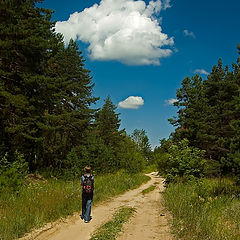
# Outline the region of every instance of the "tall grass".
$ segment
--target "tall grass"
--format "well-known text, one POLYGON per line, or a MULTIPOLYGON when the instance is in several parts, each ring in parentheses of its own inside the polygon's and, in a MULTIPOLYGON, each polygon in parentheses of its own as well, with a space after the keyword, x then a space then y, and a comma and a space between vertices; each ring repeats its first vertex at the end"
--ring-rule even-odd
POLYGON ((165 204, 172 213, 173 215, 173 229, 178 238, 188 240, 202 239, 221 240, 240 240, 240 199, 239 197, 240 189, 234 185, 232 181, 227 179, 221 180, 209 180, 205 179, 200 181, 186 184, 186 183, 171 184, 165 191, 164 196, 165 204))
POLYGON ((152 165, 148 165, 144 168, 143 172, 145 173, 158 172, 158 169, 157 164, 150 164, 152 165))
MULTIPOLYGON (((30 231, 35 228, 38 228, 46 223, 54 221, 62 217, 65 217, 81 210, 81 193, 80 180, 70 181, 56 180, 52 180, 40 181, 26 185, 17 193, 1 193, 0 198, 0 240, 12 240, 21 237, 25 233, 30 231)), ((108 198, 124 192, 129 189, 135 188, 150 178, 141 174, 130 175, 122 171, 115 174, 111 174, 103 176, 97 176, 95 179, 95 184, 94 203, 102 201, 108 198)))

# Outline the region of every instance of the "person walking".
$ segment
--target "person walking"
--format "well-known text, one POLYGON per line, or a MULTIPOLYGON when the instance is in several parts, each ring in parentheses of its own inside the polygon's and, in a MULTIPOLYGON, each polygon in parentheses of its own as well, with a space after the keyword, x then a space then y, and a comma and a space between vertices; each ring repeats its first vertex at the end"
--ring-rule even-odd
POLYGON ((94 186, 94 177, 92 174, 91 167, 87 166, 84 169, 84 173, 81 178, 82 194, 82 210, 81 219, 83 219, 85 223, 88 223, 92 219, 91 214, 91 208, 93 200, 94 186))

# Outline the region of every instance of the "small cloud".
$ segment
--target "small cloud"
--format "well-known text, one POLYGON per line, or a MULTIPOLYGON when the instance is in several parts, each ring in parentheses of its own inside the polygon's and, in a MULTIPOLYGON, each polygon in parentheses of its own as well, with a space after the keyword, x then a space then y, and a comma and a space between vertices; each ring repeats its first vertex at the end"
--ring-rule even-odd
POLYGON ((180 51, 178 49, 174 47, 173 50, 176 54, 177 53, 180 51))
POLYGON ((202 69, 197 69, 193 72, 196 73, 203 74, 204 75, 208 75, 209 74, 206 70, 202 69))
POLYGON ((163 3, 163 9, 166 10, 167 8, 171 8, 173 6, 170 5, 170 1, 172 0, 165 0, 163 3))
POLYGON ((144 99, 143 101, 142 97, 135 96, 131 96, 129 97, 123 101, 119 102, 118 105, 119 108, 130 109, 137 109, 144 104, 144 99))
POLYGON ((185 36, 189 36, 193 38, 197 38, 196 37, 194 33, 189 31, 190 30, 185 30, 183 31, 185 36))
POLYGON ((166 105, 172 105, 179 100, 172 98, 171 99, 165 100, 166 105))

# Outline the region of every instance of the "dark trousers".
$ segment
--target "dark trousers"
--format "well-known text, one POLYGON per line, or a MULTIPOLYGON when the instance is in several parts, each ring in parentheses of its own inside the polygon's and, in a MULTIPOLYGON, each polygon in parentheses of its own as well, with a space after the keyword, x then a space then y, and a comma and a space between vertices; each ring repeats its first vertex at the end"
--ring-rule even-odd
POLYGON ((85 220, 89 221, 90 219, 91 212, 91 208, 93 196, 92 194, 89 195, 82 193, 82 215, 85 220))

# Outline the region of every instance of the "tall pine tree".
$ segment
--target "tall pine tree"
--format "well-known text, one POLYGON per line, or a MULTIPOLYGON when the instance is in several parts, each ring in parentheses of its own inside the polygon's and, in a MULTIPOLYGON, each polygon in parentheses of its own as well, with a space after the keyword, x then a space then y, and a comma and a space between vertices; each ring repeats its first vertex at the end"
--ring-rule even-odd
POLYGON ((54 80, 54 84, 52 85, 53 93, 48 101, 49 105, 44 115, 44 124, 40 126, 45 137, 43 147, 43 159, 47 159, 46 165, 49 166, 49 165, 61 167, 63 162, 66 158, 67 153, 74 147, 82 145, 85 145, 86 139, 89 132, 91 123, 95 110, 90 109, 90 105, 96 102, 97 98, 92 97, 92 91, 93 85, 91 82, 90 71, 84 68, 84 61, 76 43, 71 40, 66 48, 62 46, 58 52, 48 62, 47 74, 54 80))
POLYGON ((116 169, 120 168, 120 160, 117 158, 117 154, 120 150, 121 142, 123 138, 122 137, 123 132, 124 134, 124 130, 119 130, 120 124, 119 114, 115 113, 116 107, 111 100, 109 96, 105 99, 105 102, 102 108, 96 113, 94 126, 95 124, 95 130, 97 135, 101 139, 108 150, 108 156, 106 160, 104 160, 108 162, 103 163, 103 165, 108 166, 110 167, 108 168, 116 169))
POLYGON ((1 113, 0 117, 1 139, 1 155, 5 152, 9 152, 10 157, 17 149, 24 153, 27 160, 32 161, 35 157, 38 144, 42 139, 38 132, 37 122, 40 121, 40 116, 44 113, 45 105, 44 95, 45 87, 45 83, 49 80, 44 74, 44 65, 50 53, 52 43, 50 39, 55 35, 52 30, 53 24, 50 20, 51 14, 51 10, 42 9, 35 6, 38 1, 34 0, 5 0, 1 1, 0 16, 0 75, 1 81, 0 88, 0 105, 1 113))

